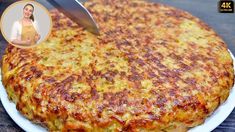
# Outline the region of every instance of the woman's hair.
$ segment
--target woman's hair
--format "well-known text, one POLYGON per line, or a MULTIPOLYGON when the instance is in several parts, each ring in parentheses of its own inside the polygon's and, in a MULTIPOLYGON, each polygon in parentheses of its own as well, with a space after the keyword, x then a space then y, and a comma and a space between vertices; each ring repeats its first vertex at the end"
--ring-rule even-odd
MULTIPOLYGON (((24 8, 28 6, 31 6, 33 9, 34 11, 34 6, 31 4, 29 3, 25 5, 24 8)), ((33 13, 30 17, 31 20, 34 21, 34 18, 33 13)))

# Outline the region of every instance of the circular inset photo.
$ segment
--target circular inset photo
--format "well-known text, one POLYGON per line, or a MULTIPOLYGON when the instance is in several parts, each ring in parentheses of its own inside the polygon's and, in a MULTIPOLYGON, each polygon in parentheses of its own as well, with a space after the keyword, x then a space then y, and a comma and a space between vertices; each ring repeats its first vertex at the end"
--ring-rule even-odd
POLYGON ((2 15, 1 20, 1 26, 0 24, 2 34, 7 41, 11 44, 18 47, 22 48, 26 48, 38 45, 39 44, 47 39, 50 33, 52 26, 52 20, 48 10, 42 5, 36 2, 37 1, 26 0, 22 0, 24 1, 19 1, 12 4, 6 8, 2 15))

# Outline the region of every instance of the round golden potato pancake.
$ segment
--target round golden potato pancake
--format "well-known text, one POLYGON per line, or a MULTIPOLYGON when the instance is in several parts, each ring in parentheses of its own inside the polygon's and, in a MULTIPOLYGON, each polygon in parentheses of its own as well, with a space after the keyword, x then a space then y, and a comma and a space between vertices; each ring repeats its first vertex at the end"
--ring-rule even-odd
POLYGON ((94 17, 100 27, 100 36, 91 34, 57 10, 50 11, 53 22, 52 33, 47 41, 33 48, 23 49, 8 45, 2 61, 2 80, 9 97, 15 102, 18 110, 29 119, 44 126, 50 131, 121 131, 185 131, 202 123, 227 98, 234 81, 233 62, 225 43, 212 29, 199 19, 184 11, 165 5, 137 0, 92 0, 84 4, 94 17))

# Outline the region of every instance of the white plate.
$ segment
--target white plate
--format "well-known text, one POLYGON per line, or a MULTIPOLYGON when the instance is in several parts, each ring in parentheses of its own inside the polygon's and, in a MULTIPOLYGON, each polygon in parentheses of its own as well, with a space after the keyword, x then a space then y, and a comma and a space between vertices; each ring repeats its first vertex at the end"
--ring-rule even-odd
MULTIPOLYGON (((188 131, 190 132, 209 132, 211 131, 221 124, 229 115, 233 110, 235 106, 234 99, 235 101, 235 87, 234 85, 227 100, 221 105, 217 108, 211 116, 207 118, 203 124, 193 128, 188 131)), ((10 102, 7 96, 7 94, 2 84, 2 81, 0 81, 0 96, 3 106, 11 118, 24 130, 28 132, 32 131, 35 132, 46 132, 47 130, 39 125, 33 123, 27 119, 23 116, 17 111, 16 106, 13 102, 10 102)), ((233 60, 234 70, 235 68, 235 59, 231 52, 229 51, 233 59, 233 60)), ((1 79, 1 75, 0 73, 0 77, 1 79)))

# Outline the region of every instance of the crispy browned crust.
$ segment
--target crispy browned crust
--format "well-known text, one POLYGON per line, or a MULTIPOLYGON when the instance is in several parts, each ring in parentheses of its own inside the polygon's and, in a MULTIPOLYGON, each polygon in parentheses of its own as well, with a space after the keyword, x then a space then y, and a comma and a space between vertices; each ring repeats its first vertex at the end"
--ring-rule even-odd
POLYGON ((35 122, 45 125, 51 131, 57 130, 64 131, 72 130, 77 131, 101 131, 105 130, 120 131, 138 131, 142 130, 151 131, 183 131, 202 123, 228 96, 234 81, 234 75, 232 59, 223 40, 209 27, 197 18, 184 11, 160 4, 155 4, 137 0, 93 0, 85 4, 100 26, 100 36, 94 36, 75 24, 62 14, 55 10, 51 11, 53 22, 53 30, 49 39, 37 47, 29 49, 20 49, 9 45, 3 58, 2 68, 3 82, 9 96, 17 105, 17 109, 25 116, 35 122))

